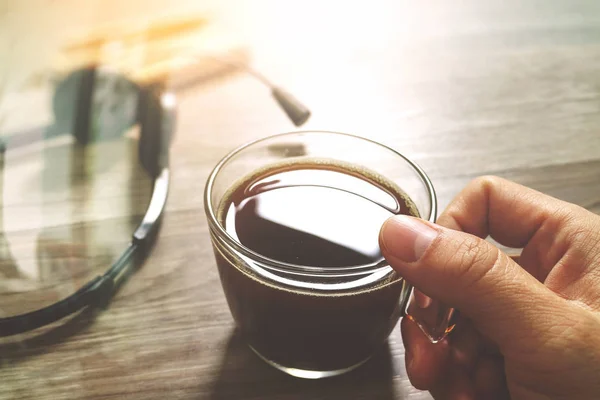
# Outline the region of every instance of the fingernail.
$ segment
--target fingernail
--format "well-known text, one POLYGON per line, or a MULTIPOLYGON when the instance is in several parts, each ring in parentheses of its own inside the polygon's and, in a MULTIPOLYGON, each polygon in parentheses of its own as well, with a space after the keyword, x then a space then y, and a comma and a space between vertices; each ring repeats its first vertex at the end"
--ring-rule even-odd
POLYGON ((432 303, 432 299, 419 291, 415 289, 414 294, 415 303, 416 303, 419 308, 424 309, 428 308, 432 303))
POLYGON ((384 224, 381 230, 382 251, 404 262, 414 262, 419 260, 429 246, 438 235, 438 231, 426 224, 420 219, 403 215, 399 215, 388 219, 384 224))

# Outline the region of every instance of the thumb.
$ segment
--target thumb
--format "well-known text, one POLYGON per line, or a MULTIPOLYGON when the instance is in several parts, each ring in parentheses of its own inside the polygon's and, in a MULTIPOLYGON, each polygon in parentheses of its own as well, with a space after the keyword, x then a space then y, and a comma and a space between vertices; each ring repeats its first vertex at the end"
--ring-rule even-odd
POLYGON ((381 229, 380 244, 384 257, 401 276, 425 294, 459 310, 462 314, 470 318, 478 329, 493 340, 500 346, 513 345, 524 336, 536 336, 550 329, 559 303, 559 298, 509 257, 487 241, 466 233, 452 230, 410 216, 398 215, 387 220, 381 229))

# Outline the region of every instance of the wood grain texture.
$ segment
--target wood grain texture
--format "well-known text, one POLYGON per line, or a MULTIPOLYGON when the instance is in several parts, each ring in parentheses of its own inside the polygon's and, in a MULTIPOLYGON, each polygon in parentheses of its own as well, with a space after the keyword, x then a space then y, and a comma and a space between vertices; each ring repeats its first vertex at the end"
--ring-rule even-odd
MULTIPOLYGON (((591 1, 508 0, 448 2, 371 1, 367 5, 349 2, 212 1, 79 2, 38 0, 0 5, 0 47, 7 84, 0 83, 11 95, 0 99, 1 128, 30 127, 50 119, 44 95, 31 95, 39 65, 47 65, 65 41, 96 25, 104 26, 107 22, 150 19, 162 14, 210 16, 252 54, 253 64, 308 104, 314 115, 305 128, 357 133, 388 144, 417 161, 433 179, 442 209, 471 178, 489 173, 502 176, 600 213, 600 37, 600 3, 591 1), (41 104, 39 113, 23 108, 23 104, 41 104)), ((229 73, 179 92, 179 116, 176 138, 172 146, 172 187, 161 233, 149 259, 136 270, 105 311, 86 312, 35 333, 0 340, 0 399, 68 399, 77 398, 162 399, 430 399, 430 394, 414 389, 407 379, 399 329, 395 330, 388 343, 365 367, 339 378, 317 382, 292 379, 270 368, 252 354, 235 332, 214 263, 202 201, 203 185, 212 167, 230 150, 251 139, 293 129, 268 96, 268 92, 249 76, 229 73)), ((105 169, 88 189, 68 192, 94 207, 69 208, 69 199, 14 178, 43 171, 23 162, 6 177, 16 183, 5 189, 4 229, 20 265, 31 265, 25 274, 35 273, 33 244, 45 229, 56 229, 61 237, 86 245, 85 259, 95 259, 89 274, 102 270, 104 257, 115 257, 128 240, 131 216, 139 216, 139 205, 147 203, 148 184, 126 165, 105 169), (72 230, 70 223, 82 215, 88 234, 72 230), (47 216, 63 204, 65 221, 31 215, 47 216)), ((43 301, 32 292, 10 307, 32 307, 43 301)), ((0 289, 14 288, 3 274, 0 289)), ((8 303, 0 303, 1 312, 8 313, 8 303)), ((0 273, 9 269, 1 263, 0 273)))

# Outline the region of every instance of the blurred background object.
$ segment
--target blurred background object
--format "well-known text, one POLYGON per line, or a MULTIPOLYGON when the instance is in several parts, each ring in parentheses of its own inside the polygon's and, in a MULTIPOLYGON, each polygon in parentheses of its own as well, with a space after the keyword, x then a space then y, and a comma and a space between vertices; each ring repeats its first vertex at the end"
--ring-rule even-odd
POLYGON ((167 12, 162 2, 152 0, 147 2, 131 1, 126 4, 114 0, 86 2, 85 7, 75 0, 65 0, 58 3, 46 0, 34 0, 26 4, 16 1, 5 2, 0 9, 0 50, 6 62, 0 63, 0 97, 2 109, 1 127, 6 131, 41 122, 47 122, 49 115, 43 104, 49 88, 71 71, 91 65, 97 65, 114 70, 140 84, 162 81, 180 86, 191 82, 198 83, 235 69, 233 65, 215 61, 214 57, 223 56, 234 63, 247 63, 248 55, 241 37, 220 24, 212 8, 195 1, 175 1, 167 12), (23 104, 41 108, 32 119, 23 109, 23 104))
POLYGON ((112 5, 90 2, 85 9, 74 4, 61 4, 63 15, 54 19, 43 13, 30 12, 37 6, 51 13, 55 9, 49 2, 37 1, 38 5, 7 2, 1 12, 3 45, 2 50, 7 60, 0 68, 0 133, 10 149, 3 157, 2 245, 3 255, 0 271, 0 317, 12 316, 47 306, 65 297, 108 268, 129 240, 131 233, 139 223, 149 200, 151 182, 138 166, 135 124, 137 120, 138 88, 159 84, 172 90, 184 90, 234 72, 249 61, 247 52, 222 34, 216 34, 208 16, 198 13, 165 16, 162 11, 135 7, 135 15, 102 18, 94 14, 95 23, 86 26, 81 19, 94 8, 101 10, 112 5), (77 147, 67 133, 77 134, 81 102, 78 98, 85 73, 91 67, 98 69, 94 78, 90 120, 83 121, 101 141, 85 148, 77 147), (41 25, 47 25, 44 37, 37 36, 30 30, 43 29, 41 25), (26 45, 27 38, 38 38, 41 43, 26 45))

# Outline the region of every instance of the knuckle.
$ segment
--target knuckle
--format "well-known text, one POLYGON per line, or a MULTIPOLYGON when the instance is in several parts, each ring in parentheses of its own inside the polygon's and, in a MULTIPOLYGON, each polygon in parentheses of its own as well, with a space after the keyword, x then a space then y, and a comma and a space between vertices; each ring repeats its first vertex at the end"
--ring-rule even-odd
POLYGON ((571 253, 576 253, 579 259, 592 266, 599 265, 600 255, 600 235, 597 224, 593 224, 577 223, 577 221, 573 220, 569 227, 565 228, 566 242, 571 253))
POLYGON ((555 232, 564 234, 563 239, 570 247, 580 249, 587 252, 592 252, 600 243, 600 235, 599 231, 600 225, 597 220, 599 218, 585 210, 583 214, 576 209, 568 208, 557 210, 555 217, 556 222, 554 228, 555 232))
POLYGON ((501 252, 484 241, 475 237, 467 236, 458 244, 455 254, 454 259, 448 261, 446 265, 447 272, 455 282, 459 282, 463 288, 467 288, 474 287, 486 277, 501 261, 501 252))
POLYGON ((581 247, 585 248, 588 241, 590 241, 591 232, 584 226, 573 226, 572 228, 567 230, 566 234, 567 242, 571 245, 576 245, 577 247, 581 247))

